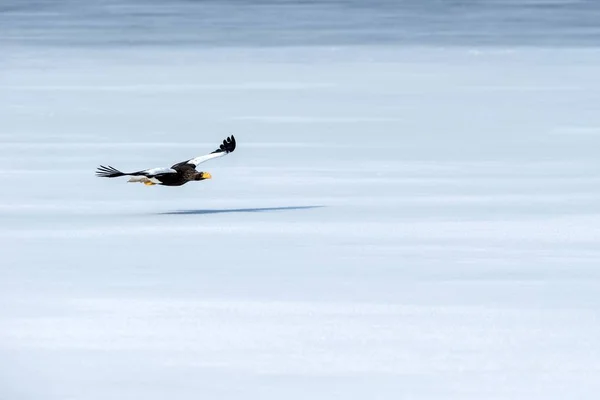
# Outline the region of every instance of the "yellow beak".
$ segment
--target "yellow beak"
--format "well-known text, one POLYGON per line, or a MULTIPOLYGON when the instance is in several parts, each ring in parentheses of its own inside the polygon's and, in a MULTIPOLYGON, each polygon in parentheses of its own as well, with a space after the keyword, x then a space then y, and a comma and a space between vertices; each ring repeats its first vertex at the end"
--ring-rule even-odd
POLYGON ((212 175, 211 174, 207 172, 203 172, 202 174, 202 178, 205 179, 212 179, 212 175))

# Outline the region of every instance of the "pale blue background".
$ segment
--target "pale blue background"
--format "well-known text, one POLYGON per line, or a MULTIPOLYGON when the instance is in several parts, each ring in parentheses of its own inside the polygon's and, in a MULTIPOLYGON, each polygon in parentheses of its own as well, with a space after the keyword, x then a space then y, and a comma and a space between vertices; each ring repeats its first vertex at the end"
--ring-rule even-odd
POLYGON ((597 3, 581 1, 227 2, 3 1, 0 12, 0 399, 490 399, 596 399, 600 388, 600 210, 599 201, 600 95, 597 3), (129 170, 164 166, 211 151, 231 132, 239 139, 236 153, 203 166, 215 179, 178 188, 150 187, 94 177, 98 163, 129 170))

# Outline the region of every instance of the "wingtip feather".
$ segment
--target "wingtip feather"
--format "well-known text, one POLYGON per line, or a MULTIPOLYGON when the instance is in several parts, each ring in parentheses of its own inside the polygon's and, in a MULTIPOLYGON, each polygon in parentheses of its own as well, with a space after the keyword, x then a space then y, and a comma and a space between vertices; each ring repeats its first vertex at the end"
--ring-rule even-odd
POLYGON ((125 175, 124 173, 111 166, 105 166, 101 165, 97 168, 96 172, 96 176, 101 177, 109 177, 109 178, 122 176, 125 175))

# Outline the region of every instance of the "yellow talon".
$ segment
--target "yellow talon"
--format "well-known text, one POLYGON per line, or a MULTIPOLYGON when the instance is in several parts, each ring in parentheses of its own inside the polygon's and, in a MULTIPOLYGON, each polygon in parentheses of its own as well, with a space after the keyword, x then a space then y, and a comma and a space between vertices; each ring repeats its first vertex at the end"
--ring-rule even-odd
POLYGON ((144 185, 151 186, 156 184, 150 181, 145 181, 144 184, 146 184, 144 185))

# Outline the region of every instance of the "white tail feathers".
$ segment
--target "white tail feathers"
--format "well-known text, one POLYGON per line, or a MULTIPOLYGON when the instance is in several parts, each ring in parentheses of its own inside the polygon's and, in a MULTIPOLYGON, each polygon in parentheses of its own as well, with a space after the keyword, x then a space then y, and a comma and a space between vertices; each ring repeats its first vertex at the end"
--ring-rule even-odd
POLYGON ((143 183, 148 185, 153 184, 159 184, 161 183, 158 179, 154 178, 149 178, 145 176, 132 176, 128 181, 128 182, 139 183, 143 183))
POLYGON ((130 182, 136 182, 143 183, 149 180, 147 177, 143 176, 133 176, 127 181, 130 182))

